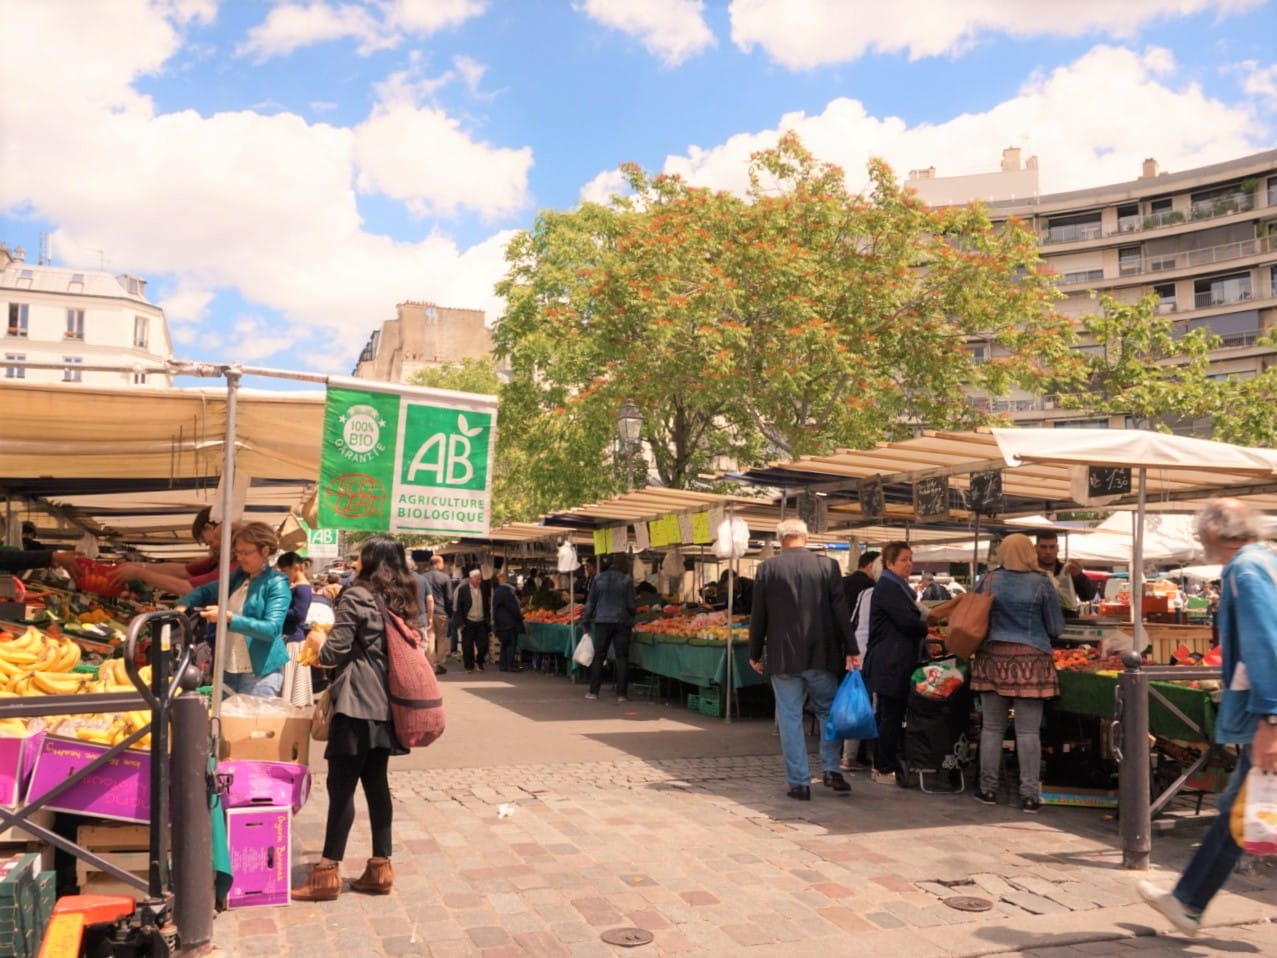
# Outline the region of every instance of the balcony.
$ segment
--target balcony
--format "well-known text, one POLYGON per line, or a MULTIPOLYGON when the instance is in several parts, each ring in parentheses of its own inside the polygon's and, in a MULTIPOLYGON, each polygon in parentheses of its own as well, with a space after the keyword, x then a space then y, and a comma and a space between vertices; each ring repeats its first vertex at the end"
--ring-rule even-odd
POLYGON ((1100 223, 1097 219, 1095 222, 1049 226, 1047 230, 1040 235, 1040 240, 1045 245, 1102 239, 1103 232, 1100 223))
POLYGON ((1254 208, 1254 193, 1238 191, 1217 197, 1196 201, 1191 204, 1188 217, 1191 221, 1195 221, 1249 211, 1254 208))
POLYGON ((1273 251, 1274 243, 1270 236, 1251 239, 1194 250, 1160 254, 1138 260, 1123 260, 1118 267, 1121 276, 1174 271, 1175 270, 1205 267, 1267 253, 1273 251))
POLYGON ((1214 289, 1203 292, 1197 292, 1194 297, 1194 308, 1201 309, 1248 301, 1252 299, 1252 290, 1247 287, 1242 288, 1214 289))

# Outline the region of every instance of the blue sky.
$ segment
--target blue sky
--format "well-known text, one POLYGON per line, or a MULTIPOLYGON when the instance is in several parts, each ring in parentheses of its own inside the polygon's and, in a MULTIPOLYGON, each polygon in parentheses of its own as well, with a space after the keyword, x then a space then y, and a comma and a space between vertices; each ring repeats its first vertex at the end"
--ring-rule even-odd
POLYGON ((1038 157, 1044 193, 1135 179, 1146 156, 1175 171, 1277 146, 1277 0, 455 0, 0 0, 0 240, 35 251, 42 233, 51 233, 53 263, 141 274, 168 317, 178 357, 346 374, 370 332, 410 298, 501 313, 491 287, 504 273, 503 247, 542 208, 566 209, 616 190, 621 162, 677 172, 704 186, 741 190, 749 154, 794 128, 819 157, 842 165, 853 189, 863 185, 866 159, 881 154, 900 174, 935 164, 938 175, 994 171, 1006 145, 1038 157))

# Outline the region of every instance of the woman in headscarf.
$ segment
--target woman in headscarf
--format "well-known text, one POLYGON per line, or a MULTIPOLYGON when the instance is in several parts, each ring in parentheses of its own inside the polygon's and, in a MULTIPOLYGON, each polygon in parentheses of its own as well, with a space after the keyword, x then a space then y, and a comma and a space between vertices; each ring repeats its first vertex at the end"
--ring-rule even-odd
POLYGON ((998 553, 999 568, 988 573, 977 591, 993 593, 987 637, 972 660, 971 689, 981 696, 982 728, 980 747, 979 787, 974 796, 983 804, 996 804, 1002 747, 1009 712, 1013 707, 1019 777, 1019 800, 1022 811, 1033 814, 1040 810, 1041 725, 1045 700, 1059 695, 1058 677, 1051 656, 1051 640, 1063 633, 1064 620, 1052 582, 1039 566, 1035 546, 1027 535, 1013 534, 1004 539, 998 553))

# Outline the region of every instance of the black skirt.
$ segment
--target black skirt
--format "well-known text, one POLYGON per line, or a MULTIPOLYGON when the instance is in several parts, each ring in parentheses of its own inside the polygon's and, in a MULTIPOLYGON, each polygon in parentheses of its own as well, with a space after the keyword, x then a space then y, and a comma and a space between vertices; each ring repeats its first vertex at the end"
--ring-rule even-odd
POLYGON ((330 727, 330 735, 324 753, 325 759, 366 754, 374 749, 390 750, 391 755, 404 755, 409 753, 396 739, 391 721, 354 718, 338 712, 333 715, 330 727))

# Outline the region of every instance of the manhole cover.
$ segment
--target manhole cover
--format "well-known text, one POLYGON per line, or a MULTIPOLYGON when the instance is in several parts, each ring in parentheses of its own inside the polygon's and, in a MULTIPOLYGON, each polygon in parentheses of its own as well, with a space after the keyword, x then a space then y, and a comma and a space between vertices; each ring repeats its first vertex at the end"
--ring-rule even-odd
POLYGON ((970 896, 954 896, 942 900, 944 904, 954 909, 967 912, 981 912, 991 910, 992 902, 987 899, 970 896))
POLYGON ((651 943, 654 937, 651 932, 637 927, 609 929, 601 934, 601 940, 607 943, 624 947, 635 947, 651 943))

